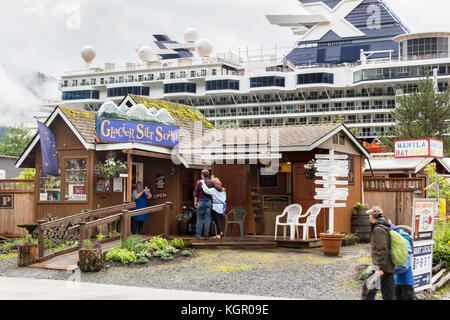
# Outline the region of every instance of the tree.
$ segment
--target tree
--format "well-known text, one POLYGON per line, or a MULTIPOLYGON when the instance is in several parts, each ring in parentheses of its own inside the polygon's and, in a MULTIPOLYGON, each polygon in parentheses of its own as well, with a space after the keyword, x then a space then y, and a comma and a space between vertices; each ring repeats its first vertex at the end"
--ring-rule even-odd
POLYGON ((21 155, 25 148, 31 140, 32 136, 30 130, 21 126, 11 127, 0 139, 0 154, 8 156, 15 156, 17 157, 21 155))
POLYGON ((399 105, 391 114, 394 123, 396 124, 388 130, 385 136, 380 137, 380 139, 389 151, 393 151, 394 147, 394 140, 432 138, 444 141, 444 154, 450 155, 450 104, 450 95, 448 90, 440 93, 435 91, 433 82, 427 73, 426 79, 420 81, 418 85, 418 91, 411 94, 399 98, 399 105))

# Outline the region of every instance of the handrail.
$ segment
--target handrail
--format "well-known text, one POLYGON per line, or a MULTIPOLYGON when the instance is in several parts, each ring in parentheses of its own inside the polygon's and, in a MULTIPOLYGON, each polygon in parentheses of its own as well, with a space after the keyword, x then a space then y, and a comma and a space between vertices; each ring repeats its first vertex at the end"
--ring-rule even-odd
MULTIPOLYGON (((123 210, 127 210, 135 208, 136 204, 135 202, 130 202, 110 207, 93 210, 84 210, 83 212, 70 216, 59 219, 52 221, 46 222, 43 220, 37 220, 38 226, 38 239, 39 259, 44 259, 44 231, 54 227, 59 226, 73 222, 77 221, 79 224, 83 224, 83 222, 79 222, 79 220, 100 216, 111 213, 111 214, 119 212, 123 210)), ((76 226, 69 229, 71 232, 75 230, 80 228, 80 226, 76 226)))
POLYGON ((425 191, 425 178, 363 178, 364 191, 373 191, 396 192, 409 192, 419 190, 423 195, 425 191))
POLYGON ((34 188, 34 180, 28 179, 1 179, 0 182, 0 191, 4 191, 13 192, 13 191, 20 192, 33 192, 34 188))
POLYGON ((126 203, 110 207, 93 210, 86 210, 78 214, 73 215, 68 217, 66 217, 51 221, 40 224, 41 228, 44 230, 60 225, 71 222, 92 217, 101 216, 105 214, 118 212, 124 209, 132 209, 136 206, 135 202, 126 203))

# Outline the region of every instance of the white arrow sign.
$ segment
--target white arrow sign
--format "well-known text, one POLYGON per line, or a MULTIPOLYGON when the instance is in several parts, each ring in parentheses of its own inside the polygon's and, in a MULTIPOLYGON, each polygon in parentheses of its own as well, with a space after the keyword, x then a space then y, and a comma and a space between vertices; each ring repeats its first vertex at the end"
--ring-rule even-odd
MULTIPOLYGON (((334 202, 333 207, 346 207, 346 203, 335 203, 334 202)), ((324 202, 321 206, 323 207, 321 208, 327 208, 331 207, 329 203, 328 202, 327 204, 325 200, 324 202)))
POLYGON ((322 185, 348 185, 348 181, 339 181, 341 180, 333 181, 321 180, 317 180, 316 179, 315 184, 322 185))
POLYGON ((348 156, 346 155, 336 155, 322 154, 318 154, 314 156, 316 157, 314 158, 319 159, 327 159, 334 160, 332 159, 341 160, 347 160, 348 158, 348 156))
POLYGON ((325 178, 336 177, 348 177, 348 172, 335 172, 329 173, 323 172, 319 172, 315 174, 316 176, 325 178))
POLYGON ((348 165, 348 161, 342 160, 317 160, 316 163, 318 165, 339 165, 337 166, 344 165, 348 165))
POLYGON ((343 173, 347 172, 348 175, 349 168, 347 167, 332 167, 334 166, 327 167, 323 167, 317 166, 318 172, 338 172, 343 173))
POLYGON ((314 190, 318 193, 330 192, 343 193, 348 193, 349 191, 349 189, 347 188, 317 188, 314 190))
POLYGON ((320 200, 328 200, 346 201, 348 197, 348 196, 328 195, 317 195, 313 197, 315 198, 313 199, 320 200))

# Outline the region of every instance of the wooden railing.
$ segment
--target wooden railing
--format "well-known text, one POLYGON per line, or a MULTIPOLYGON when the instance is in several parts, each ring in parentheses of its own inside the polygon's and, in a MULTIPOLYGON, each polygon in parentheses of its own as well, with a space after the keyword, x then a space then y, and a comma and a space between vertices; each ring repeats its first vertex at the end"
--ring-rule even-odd
MULTIPOLYGON (((120 235, 121 239, 125 239, 130 235, 131 223, 131 217, 140 215, 160 212, 164 212, 164 233, 166 237, 169 236, 169 216, 168 207, 173 208, 173 204, 169 202, 159 205, 137 210, 129 210, 135 208, 135 202, 131 202, 116 206, 89 211, 89 209, 81 213, 71 216, 48 222, 42 220, 38 220, 38 236, 39 262, 47 260, 56 256, 76 251, 80 249, 84 240, 88 238, 88 229, 112 223, 117 221, 120 226, 120 235), (72 232, 79 229, 80 234, 79 245, 74 247, 51 254, 44 257, 44 239, 43 235, 45 230, 74 222, 78 224, 68 229, 72 232), (92 221, 85 221, 92 216, 100 219, 92 221), (108 215, 107 218, 103 216, 108 215)), ((112 241, 112 238, 102 242, 112 241)))
POLYGON ((63 225, 68 225, 71 223, 75 223, 79 224, 73 227, 69 228, 69 232, 74 232, 80 228, 80 223, 86 222, 86 220, 92 217, 95 218, 103 217, 106 215, 110 215, 115 214, 123 210, 127 210, 134 209, 136 205, 135 202, 131 202, 115 206, 93 210, 84 210, 83 212, 73 215, 55 220, 46 222, 45 220, 37 220, 38 228, 38 238, 39 260, 43 261, 53 257, 59 255, 74 251, 79 249, 79 247, 71 248, 57 252, 48 256, 44 257, 44 231, 52 228, 59 227, 63 225))
POLYGON ((4 179, 0 180, 0 192, 16 192, 14 193, 23 192, 33 192, 34 190, 34 180, 22 179, 4 179))
POLYGON ((394 192, 415 192, 423 194, 425 190, 425 179, 421 178, 363 178, 364 187, 364 191, 371 191, 394 192))
POLYGON ((131 218, 137 216, 145 214, 149 214, 153 213, 164 212, 164 234, 167 238, 169 235, 169 216, 168 207, 173 208, 173 204, 170 202, 165 202, 167 203, 136 210, 130 211, 126 209, 122 210, 120 213, 109 216, 104 218, 89 222, 85 223, 81 223, 80 228, 80 245, 82 244, 83 240, 87 239, 88 231, 91 228, 97 227, 117 221, 120 223, 120 227, 121 239, 126 239, 130 234, 131 225, 130 227, 131 218))

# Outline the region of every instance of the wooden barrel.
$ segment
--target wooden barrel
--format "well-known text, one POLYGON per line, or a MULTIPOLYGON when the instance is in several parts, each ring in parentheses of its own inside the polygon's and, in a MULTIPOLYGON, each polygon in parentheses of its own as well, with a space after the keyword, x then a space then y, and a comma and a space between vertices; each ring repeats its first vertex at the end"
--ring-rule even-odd
POLYGON ((366 243, 370 242, 371 232, 372 229, 368 214, 358 214, 356 215, 352 215, 351 220, 351 232, 359 237, 361 242, 366 243))

